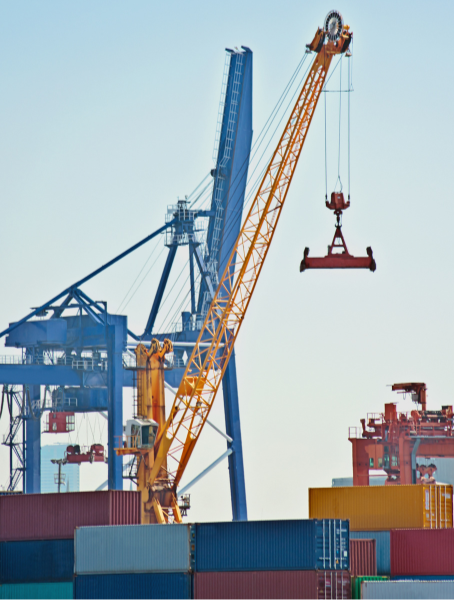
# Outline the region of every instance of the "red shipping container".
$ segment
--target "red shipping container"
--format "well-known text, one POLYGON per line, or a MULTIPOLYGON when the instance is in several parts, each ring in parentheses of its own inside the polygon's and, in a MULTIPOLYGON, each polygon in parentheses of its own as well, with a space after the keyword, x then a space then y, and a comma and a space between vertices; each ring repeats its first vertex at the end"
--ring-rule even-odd
POLYGON ((390 540, 391 562, 391 576, 402 575, 454 575, 454 529, 405 529, 403 530, 391 530, 390 540))
POLYGON ((351 578, 349 573, 345 571, 255 571, 251 572, 212 572, 194 573, 194 599, 200 599, 328 599, 351 599, 351 578))
POLYGON ((91 492, 39 494, 26 494, 15 496, 0 496, 0 541, 11 541, 49 539, 69 539, 74 537, 74 528, 83 526, 141 524, 140 492, 111 491, 91 492))
POLYGON ((377 576, 376 539, 350 539, 350 570, 352 576, 377 576))

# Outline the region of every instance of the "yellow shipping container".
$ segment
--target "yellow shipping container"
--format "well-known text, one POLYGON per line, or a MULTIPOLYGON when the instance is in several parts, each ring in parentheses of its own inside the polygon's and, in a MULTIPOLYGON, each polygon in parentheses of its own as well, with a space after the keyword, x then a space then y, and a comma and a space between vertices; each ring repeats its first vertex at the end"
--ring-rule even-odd
POLYGON ((453 528, 453 485, 396 485, 394 486, 367 486, 316 488, 309 489, 309 518, 324 519, 322 518, 350 519, 350 531, 377 531, 401 528, 453 528))

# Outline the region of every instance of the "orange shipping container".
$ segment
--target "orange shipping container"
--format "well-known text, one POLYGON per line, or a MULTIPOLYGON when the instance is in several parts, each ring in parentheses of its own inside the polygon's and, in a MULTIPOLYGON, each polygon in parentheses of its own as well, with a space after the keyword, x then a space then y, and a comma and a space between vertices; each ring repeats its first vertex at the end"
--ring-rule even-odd
POLYGON ((453 506, 452 502, 453 486, 447 485, 396 485, 394 486, 367 486, 316 488, 309 489, 309 518, 324 519, 350 519, 350 531, 378 531, 394 529, 432 528, 453 528, 453 506))

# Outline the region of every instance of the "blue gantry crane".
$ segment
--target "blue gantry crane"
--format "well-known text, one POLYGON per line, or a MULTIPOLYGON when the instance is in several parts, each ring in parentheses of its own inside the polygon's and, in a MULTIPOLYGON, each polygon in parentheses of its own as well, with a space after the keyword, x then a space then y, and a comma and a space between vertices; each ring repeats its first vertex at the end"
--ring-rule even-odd
MULTIPOLYGON (((233 50, 227 49, 214 150, 215 167, 210 171, 213 181, 210 207, 203 209, 195 208, 185 199, 168 208, 165 225, 62 292, 1 332, 0 337, 5 337, 5 346, 21 349, 21 356, 0 356, 0 381, 10 416, 9 429, 4 443, 10 447, 10 489, 16 489, 22 477, 24 493, 40 493, 40 454, 43 413, 62 414, 106 411, 108 420, 108 489, 123 489, 122 459, 113 452, 116 437, 122 435, 123 420, 122 409, 123 387, 134 387, 134 370, 129 363, 128 339, 145 342, 157 339, 171 338, 174 348, 174 357, 165 373, 168 387, 177 389, 184 372, 186 358, 196 341, 215 290, 239 233, 241 224, 252 139, 252 52, 248 47, 233 50), (141 335, 129 330, 126 316, 108 313, 106 302, 94 301, 81 289, 84 284, 163 232, 168 250, 167 258, 146 325, 141 335), (189 247, 190 309, 181 312, 181 320, 168 331, 156 331, 156 320, 179 246, 189 247)), ((247 514, 235 356, 232 355, 223 379, 224 403, 233 519, 247 520, 247 514)))

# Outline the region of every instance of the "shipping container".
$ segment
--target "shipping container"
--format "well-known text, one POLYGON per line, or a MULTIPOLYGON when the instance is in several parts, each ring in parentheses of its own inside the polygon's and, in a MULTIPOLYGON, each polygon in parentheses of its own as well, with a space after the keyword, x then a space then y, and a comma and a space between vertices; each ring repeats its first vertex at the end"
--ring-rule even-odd
POLYGON ((191 527, 196 527, 187 525, 134 525, 130 526, 92 527, 77 528, 75 535, 75 573, 80 574, 137 573, 144 572, 188 572, 192 569, 191 562, 191 527))
POLYGON ((352 599, 356 600, 361 598, 361 585, 363 581, 385 581, 389 579, 388 577, 372 576, 359 576, 357 577, 352 577, 351 588, 352 595, 352 599))
POLYGON ((367 486, 316 488, 309 489, 309 518, 326 519, 349 519, 351 531, 373 531, 407 528, 452 528, 452 486, 440 485, 397 485, 395 486, 367 486))
POLYGON ((140 599, 144 598, 153 599, 192 599, 192 578, 191 574, 175 573, 135 573, 137 574, 77 575, 74 580, 74 599, 140 599))
POLYGON ((391 580, 401 580, 407 581, 405 580, 413 581, 411 580, 433 581, 443 581, 447 580, 450 581, 454 581, 454 575, 416 575, 411 576, 403 575, 392 577, 391 576, 391 580))
POLYGON ((349 573, 344 571, 244 571, 230 572, 218 572, 194 573, 194 598, 198 600, 207 599, 306 599, 331 598, 351 599, 351 578, 349 573))
POLYGON ((41 582, 72 581, 74 569, 74 545, 73 540, 35 540, 33 541, 7 542, 0 542, 0 583, 41 582))
POLYGON ((386 576, 390 575, 391 568, 390 565, 390 531, 370 531, 358 532, 350 531, 350 539, 376 539, 377 575, 382 576, 386 576))
POLYGON ((349 570, 349 528, 348 521, 334 520, 289 520, 287 521, 263 521, 204 523, 196 525, 196 571, 221 571, 296 570, 349 570))
POLYGON ((67 493, 61 494, 27 494, 15 496, 0 496, 0 541, 12 541, 44 539, 73 539, 75 527, 83 526, 133 524, 140 524, 141 515, 140 492, 116 491, 67 493))
POLYGON ((454 575, 454 529, 424 530, 406 530, 391 530, 391 575, 454 575))
POLYGON ((8 584, 0 585, 0 599, 8 599, 12 600, 19 599, 51 599, 73 599, 73 582, 54 582, 52 583, 26 583, 8 584))
POLYGON ((364 581, 361 585, 361 598, 368 600, 373 599, 454 599, 454 581, 412 581, 406 580, 404 581, 364 581))
POLYGON ((350 539, 350 571, 353 576, 377 576, 377 570, 376 539, 350 539))

